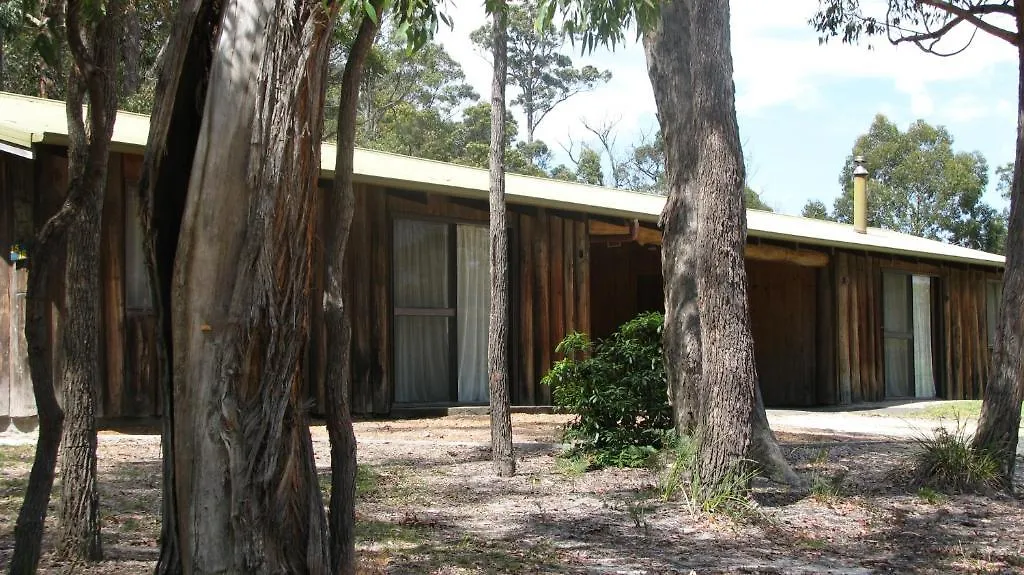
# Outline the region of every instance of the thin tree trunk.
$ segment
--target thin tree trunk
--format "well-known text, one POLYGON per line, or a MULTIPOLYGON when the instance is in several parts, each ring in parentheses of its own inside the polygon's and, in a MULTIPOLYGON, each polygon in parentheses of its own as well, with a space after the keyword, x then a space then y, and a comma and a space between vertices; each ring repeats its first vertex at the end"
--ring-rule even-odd
POLYGON ((26 296, 26 320, 25 333, 28 350, 28 358, 38 421, 38 435, 34 458, 24 499, 16 522, 14 550, 8 572, 15 575, 35 573, 41 554, 41 547, 47 509, 54 480, 56 462, 63 424, 63 413, 57 401, 53 383, 52 348, 47 325, 48 291, 52 274, 56 273, 55 259, 63 245, 65 231, 81 200, 81 189, 76 196, 69 196, 57 213, 48 220, 39 233, 29 255, 30 270, 26 296))
POLYGON ((68 229, 65 292, 66 312, 61 334, 63 354, 62 378, 65 418, 60 454, 61 468, 61 496, 58 509, 59 525, 57 552, 64 559, 98 560, 102 558, 97 477, 96 409, 99 386, 100 283, 97 263, 100 259, 102 216, 110 143, 117 112, 117 65, 119 25, 123 3, 115 0, 107 4, 105 12, 95 24, 80 21, 88 17, 77 2, 69 2, 66 15, 69 43, 75 64, 69 75, 67 107, 69 135, 69 162, 70 184, 82 187, 84 201, 68 229), (83 119, 82 92, 89 94, 88 129, 83 119))
MULTIPOLYGON (((1009 223, 1006 244, 1006 260, 1003 281, 1003 291, 992 359, 991 377, 985 388, 981 415, 973 444, 975 448, 993 454, 1000 463, 1001 479, 1006 487, 1012 491, 1021 414, 1021 404, 1024 399, 1024 45, 1018 47, 1018 120, 1015 163, 1011 190, 1009 223)), ((1024 34, 1024 4, 1017 4, 1017 29, 1024 34)))
POLYGON ((492 14, 493 22, 492 37, 493 73, 491 103, 490 176, 489 217, 491 296, 488 335, 488 374, 491 416, 491 448, 495 473, 500 476, 511 476, 515 474, 515 463, 512 440, 508 363, 508 296, 509 288, 508 233, 506 216, 504 154, 505 156, 505 90, 507 74, 507 5, 501 1, 492 14))
POLYGON ((173 271, 189 178, 200 131, 215 32, 220 19, 220 3, 213 0, 190 0, 182 4, 169 37, 161 51, 156 93, 163 95, 154 102, 147 147, 138 192, 138 215, 143 236, 151 303, 156 315, 156 342, 157 374, 162 403, 162 477, 160 554, 155 570, 156 575, 176 575, 183 572, 178 533, 174 433, 174 398, 171 360, 173 353, 170 315, 173 271))
POLYGON ((317 187, 328 38, 339 4, 316 1, 286 2, 233 0, 225 3, 213 52, 202 124, 197 143, 174 270, 172 301, 175 484, 181 560, 185 573, 327 573, 330 563, 327 523, 314 463, 302 366, 309 335, 310 260, 315 230, 313 211, 317 187))
POLYGON ((364 15, 348 56, 342 78, 337 120, 338 134, 335 176, 332 192, 322 203, 326 208, 325 230, 326 272, 323 302, 327 349, 325 386, 327 427, 331 446, 331 492, 329 508, 330 548, 333 574, 348 575, 356 573, 355 536, 354 522, 357 472, 356 443, 351 417, 350 401, 351 319, 345 308, 344 271, 345 254, 355 206, 353 185, 355 141, 361 80, 365 63, 374 43, 381 15, 380 3, 376 2, 373 7, 377 12, 376 20, 364 15))
POLYGON ((758 422, 764 415, 758 385, 748 305, 748 286, 744 256, 746 229, 743 188, 745 178, 742 153, 735 113, 733 74, 730 41, 728 0, 706 0, 692 5, 690 28, 701 32, 691 35, 691 70, 693 85, 694 131, 697 154, 696 183, 700 191, 696 235, 698 255, 697 284, 701 331, 702 380, 699 388, 704 392, 698 436, 697 472, 701 480, 715 485, 732 472, 742 472, 751 459, 772 477, 795 484, 799 481, 781 454, 773 434, 758 422))
POLYGON ((663 232, 662 265, 665 300, 665 319, 663 343, 669 402, 672 406, 676 433, 689 436, 696 429, 700 408, 697 386, 701 376, 700 320, 696 284, 697 254, 694 240, 696 229, 697 190, 694 183, 695 153, 693 135, 692 89, 688 64, 690 35, 689 4, 681 0, 662 4, 660 22, 644 35, 644 42, 649 74, 654 91, 664 142, 666 164, 665 173, 668 195, 661 217, 663 232))

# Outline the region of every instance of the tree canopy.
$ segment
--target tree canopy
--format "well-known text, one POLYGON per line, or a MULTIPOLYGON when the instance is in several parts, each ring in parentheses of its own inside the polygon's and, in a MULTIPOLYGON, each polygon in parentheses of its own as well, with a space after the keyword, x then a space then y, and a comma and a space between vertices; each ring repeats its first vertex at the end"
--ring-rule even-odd
MULTIPOLYGON (((520 92, 510 103, 521 108, 526 119, 526 143, 533 143, 536 128, 555 107, 578 93, 588 91, 611 78, 611 72, 599 70, 593 66, 575 67, 571 57, 563 53, 564 38, 550 21, 537 26, 538 6, 535 0, 528 0, 524 3, 508 5, 508 82, 520 92)), ((490 49, 489 29, 485 25, 471 33, 471 39, 480 49, 490 49)))
POLYGON ((851 223, 853 219, 853 194, 852 173, 854 156, 863 156, 869 173, 868 190, 868 224, 971 248, 995 252, 1002 252, 1006 234, 1006 222, 1002 214, 981 199, 988 185, 988 162, 979 152, 955 151, 953 138, 946 128, 933 126, 922 120, 915 121, 904 131, 883 115, 877 115, 867 133, 858 137, 840 172, 839 179, 843 192, 835 201, 831 215, 821 202, 807 202, 803 215, 851 223))

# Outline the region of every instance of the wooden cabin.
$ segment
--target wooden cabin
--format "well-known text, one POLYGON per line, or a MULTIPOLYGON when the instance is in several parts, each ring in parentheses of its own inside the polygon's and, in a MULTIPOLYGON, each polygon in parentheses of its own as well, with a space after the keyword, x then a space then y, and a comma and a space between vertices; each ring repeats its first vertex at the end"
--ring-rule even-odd
MULTIPOLYGON (((747 266, 750 279, 751 318, 763 395, 768 406, 838 405, 894 398, 979 398, 986 378, 1004 259, 999 256, 874 228, 860 235, 847 225, 750 210, 748 216, 747 266)), ((355 154, 356 215, 347 253, 348 298, 353 314, 351 405, 357 414, 385 416, 404 408, 486 404, 486 336, 489 299, 487 171, 362 149, 355 154)), ((551 392, 539 380, 556 359, 555 344, 575 329, 602 338, 639 312, 663 306, 658 220, 664 197, 546 179, 508 175, 507 190, 512 294, 510 344, 514 405, 549 405, 551 392)), ((0 245, 5 256, 0 271, 0 417, 16 422, 35 415, 23 333, 27 269, 19 251, 60 203, 67 185, 66 126, 63 103, 0 93, 0 245)), ((103 303, 101 418, 149 418, 161 410, 154 382, 153 311, 146 286, 134 200, 148 129, 147 117, 120 112, 115 128, 104 207, 102 273, 103 303)), ((323 361, 328 355, 319 308, 313 310, 313 339, 308 352, 309 393, 316 405, 323 405, 323 361)), ((323 146, 322 185, 333 177, 334 146, 323 146)), ((62 311, 57 303, 51 309, 51 329, 58 330, 62 311)), ((51 296, 61 303, 63 286, 57 281, 51 296)))

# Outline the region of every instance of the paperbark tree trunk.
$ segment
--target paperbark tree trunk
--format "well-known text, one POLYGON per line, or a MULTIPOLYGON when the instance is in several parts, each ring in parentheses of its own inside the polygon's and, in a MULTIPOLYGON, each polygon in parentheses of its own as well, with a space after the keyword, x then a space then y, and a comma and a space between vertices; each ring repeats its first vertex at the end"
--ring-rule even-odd
POLYGON ((338 7, 315 0, 288 2, 234 0, 224 3, 212 55, 201 125, 189 182, 172 283, 172 311, 174 398, 174 479, 181 561, 185 573, 327 573, 330 565, 327 524, 314 463, 302 366, 309 333, 310 253, 315 231, 313 212, 317 187, 328 37, 338 7))
POLYGON ((662 268, 665 302, 663 345, 669 402, 672 407, 676 433, 690 436, 695 430, 701 409, 697 387, 701 374, 700 319, 697 303, 696 272, 698 262, 695 242, 697 209, 697 191, 694 180, 696 160, 693 136, 692 88, 689 68, 690 16, 688 2, 674 1, 662 4, 661 17, 654 28, 644 34, 644 43, 649 75, 653 87, 663 137, 666 159, 665 173, 668 197, 660 219, 663 231, 662 268))
POLYGON ((364 15, 349 52, 342 78, 337 125, 338 133, 335 177, 332 192, 322 203, 326 209, 325 230, 326 271, 323 301, 327 349, 325 387, 327 427, 331 446, 331 492, 329 508, 330 550, 334 573, 348 575, 356 573, 355 536, 354 522, 357 472, 356 441, 352 424, 350 404, 351 318, 345 307, 344 272, 345 252, 354 212, 355 201, 353 188, 354 152, 358 114, 359 94, 364 66, 375 40, 381 15, 381 2, 375 2, 373 8, 377 13, 376 20, 364 15))
POLYGON ((172 335, 170 318, 173 269, 189 180, 201 125, 215 33, 219 24, 221 3, 214 0, 190 0, 182 4, 161 57, 156 93, 163 95, 155 101, 150 123, 150 131, 138 193, 138 214, 144 240, 144 249, 151 301, 156 315, 156 344, 157 374, 163 408, 161 438, 162 448, 162 480, 160 554, 155 571, 156 575, 175 575, 183 572, 178 534, 174 437, 174 398, 171 360, 173 356, 172 335))
MULTIPOLYGON (((1006 259, 1003 280, 1003 291, 992 359, 992 374, 985 388, 981 415, 973 444, 974 448, 994 455, 1000 463, 1001 480, 1008 489, 1012 490, 1021 415, 1021 404, 1024 399, 1024 177, 1024 43, 1018 49, 1018 117, 1016 151, 1013 179, 1011 190, 1009 223, 1006 244, 1006 259)), ((1016 5, 1018 31, 1024 35, 1024 3, 1016 5)))
POLYGON ((495 472, 498 476, 511 476, 515 474, 510 408, 508 346, 508 297, 509 287, 508 234, 506 213, 504 157, 505 153, 505 92, 507 73, 507 4, 502 0, 493 9, 492 41, 493 71, 491 106, 489 222, 491 295, 488 336, 488 373, 491 419, 491 440, 492 456, 495 472))
POLYGON ((85 200, 69 227, 65 275, 65 316, 61 334, 63 354, 62 379, 65 419, 60 453, 61 469, 61 495, 58 508, 59 525, 57 552, 64 559, 97 560, 102 558, 97 475, 97 439, 96 420, 97 396, 100 386, 99 335, 101 330, 99 269, 96 263, 100 260, 102 217, 110 143, 116 117, 118 97, 117 68, 120 25, 125 4, 117 0, 109 2, 96 23, 83 21, 87 16, 79 2, 68 2, 66 20, 74 66, 69 75, 67 107, 69 135, 69 170, 71 185, 83 186, 85 200), (83 90, 89 97, 88 130, 83 119, 82 97, 83 90))

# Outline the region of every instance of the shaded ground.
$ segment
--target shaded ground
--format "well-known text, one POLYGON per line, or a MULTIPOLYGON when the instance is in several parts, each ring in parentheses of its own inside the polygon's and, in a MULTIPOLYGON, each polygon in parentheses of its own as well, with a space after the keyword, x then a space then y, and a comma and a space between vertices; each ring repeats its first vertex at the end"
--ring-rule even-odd
MULTIPOLYGON (((758 482, 759 517, 743 521, 692 514, 685 502, 661 500, 659 473, 649 470, 606 470, 583 473, 557 458, 558 427, 564 416, 515 415, 520 474, 510 479, 491 478, 487 447, 488 418, 479 416, 359 423, 360 497, 357 514, 362 567, 366 573, 690 573, 1024 573, 1024 536, 1019 528, 1024 502, 1018 498, 969 496, 939 497, 906 489, 898 471, 910 450, 909 442, 862 435, 811 434, 787 427, 779 434, 788 456, 810 483, 820 485, 816 495, 793 495, 758 482)), ((159 439, 155 436, 132 436, 102 433, 100 461, 105 547, 110 560, 97 565, 62 565, 44 557, 43 573, 145 573, 156 559, 159 512, 159 439)), ((0 564, 5 568, 13 541, 12 530, 31 460, 32 446, 0 446, 0 564)), ((327 438, 322 427, 312 430, 321 473, 327 477, 327 438)))

